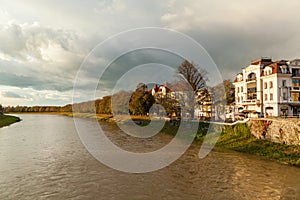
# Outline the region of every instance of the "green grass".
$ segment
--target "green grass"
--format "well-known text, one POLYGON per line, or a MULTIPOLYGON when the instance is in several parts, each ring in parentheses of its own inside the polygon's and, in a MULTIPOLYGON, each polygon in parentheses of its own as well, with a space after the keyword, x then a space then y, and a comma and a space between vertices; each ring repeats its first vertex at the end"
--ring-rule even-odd
POLYGON ((6 126, 8 126, 14 123, 21 121, 20 118, 13 116, 7 115, 4 115, 0 116, 0 128, 6 126))

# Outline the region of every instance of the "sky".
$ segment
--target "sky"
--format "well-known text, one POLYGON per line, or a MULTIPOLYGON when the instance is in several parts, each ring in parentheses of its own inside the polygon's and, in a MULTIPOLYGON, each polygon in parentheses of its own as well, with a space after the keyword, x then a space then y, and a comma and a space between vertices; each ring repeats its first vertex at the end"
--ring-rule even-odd
MULTIPOLYGON (((235 74, 251 61, 264 56, 271 57, 275 60, 300 58, 300 13, 298 9, 300 4, 298 0, 281 1, 277 0, 256 0, 252 1, 236 0, 150 0, 115 0, 91 1, 67 0, 62 1, 54 0, 30 0, 26 1, 16 0, 0 0, 0 104, 6 105, 64 105, 72 102, 73 91, 75 79, 82 64, 92 60, 86 59, 97 46, 115 35, 125 31, 147 27, 154 27, 167 28, 185 34, 203 46, 219 69, 223 79, 234 79, 235 74)), ((125 66, 150 62, 172 65, 178 64, 181 59, 151 51, 143 51, 141 52, 132 52, 120 57, 112 66, 102 81, 104 85, 113 84, 111 81, 121 76, 125 66), (164 62, 167 58, 170 62, 164 62)), ((95 84, 100 82, 93 68, 88 68, 81 82, 95 84)), ((91 91, 87 87, 81 89, 76 95, 80 96, 79 100, 84 100, 91 91)), ((109 94, 100 84, 97 93, 97 97, 109 94)), ((102 57, 96 61, 98 69, 106 58, 102 57)), ((109 55, 113 49, 106 49, 105 55, 109 55)), ((174 45, 178 40, 173 39, 174 45)))

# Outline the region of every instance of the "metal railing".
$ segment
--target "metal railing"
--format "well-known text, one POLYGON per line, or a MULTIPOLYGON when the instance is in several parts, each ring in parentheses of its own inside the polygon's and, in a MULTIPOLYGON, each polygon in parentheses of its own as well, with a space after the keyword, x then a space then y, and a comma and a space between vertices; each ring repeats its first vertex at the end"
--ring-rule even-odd
POLYGON ((300 73, 292 73, 292 77, 300 77, 300 73))
POLYGON ((290 88, 292 89, 290 90, 299 90, 300 92, 300 86, 294 86, 290 88))
POLYGON ((255 99, 251 99, 253 100, 243 100, 242 103, 245 103, 254 104, 258 101, 255 99))
POLYGON ((248 78, 247 77, 246 82, 252 81, 256 81, 256 77, 252 78, 248 78))

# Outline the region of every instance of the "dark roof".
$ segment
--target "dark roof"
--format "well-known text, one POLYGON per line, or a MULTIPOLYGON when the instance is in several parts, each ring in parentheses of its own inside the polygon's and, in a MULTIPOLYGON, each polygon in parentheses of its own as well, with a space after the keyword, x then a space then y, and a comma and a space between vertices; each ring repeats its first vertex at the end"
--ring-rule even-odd
POLYGON ((256 60, 255 60, 250 63, 253 65, 261 65, 265 66, 271 64, 273 62, 271 58, 261 58, 256 60))

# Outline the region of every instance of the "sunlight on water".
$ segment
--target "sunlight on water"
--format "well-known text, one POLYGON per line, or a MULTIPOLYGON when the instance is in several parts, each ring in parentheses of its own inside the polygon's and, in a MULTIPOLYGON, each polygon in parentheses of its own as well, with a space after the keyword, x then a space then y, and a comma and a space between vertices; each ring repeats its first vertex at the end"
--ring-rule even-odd
MULTIPOLYGON (((229 151, 217 150, 212 152, 204 159, 198 159, 199 146, 194 145, 178 160, 169 166, 158 171, 144 174, 127 174, 109 168, 100 163, 89 154, 81 143, 75 130, 72 118, 52 115, 20 115, 23 121, 8 127, 0 129, 0 199, 68 199, 139 199, 297 199, 300 195, 300 169, 279 164, 279 163, 252 156, 229 151)), ((160 135, 150 138, 137 139, 127 136, 114 126, 107 124, 102 124, 108 137, 116 144, 129 151, 152 151, 165 145, 171 140, 170 136, 160 135)), ((89 119, 81 119, 89 124, 89 119)))

